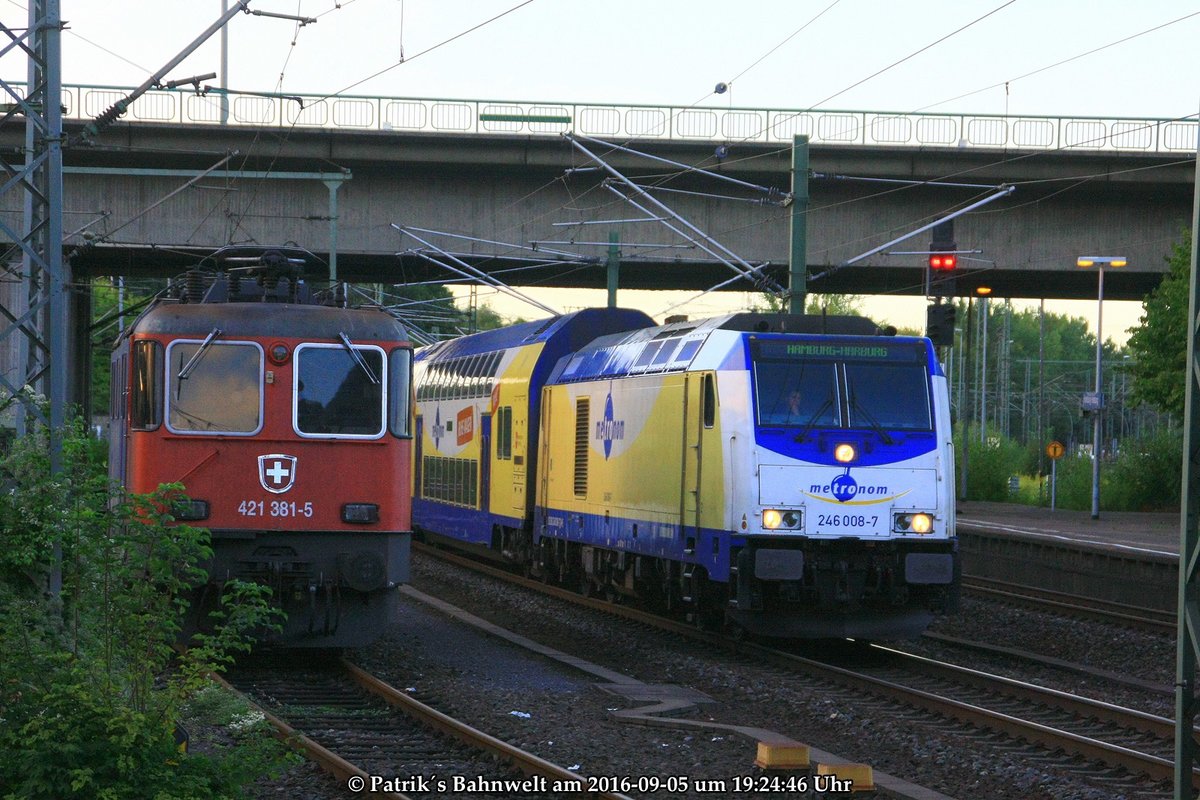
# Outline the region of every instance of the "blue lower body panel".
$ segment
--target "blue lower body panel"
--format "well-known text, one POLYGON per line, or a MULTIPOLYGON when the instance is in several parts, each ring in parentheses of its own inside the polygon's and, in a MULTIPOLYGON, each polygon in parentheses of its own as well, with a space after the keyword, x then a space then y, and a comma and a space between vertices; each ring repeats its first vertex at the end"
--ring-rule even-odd
POLYGON ((607 515, 581 514, 538 507, 535 511, 535 544, 541 535, 611 550, 705 567, 710 579, 720 582, 729 581, 730 550, 745 543, 744 537, 732 536, 728 531, 703 528, 682 528, 676 524, 607 515))
POLYGON ((518 518, 498 515, 482 509, 468 508, 422 498, 414 498, 412 505, 412 519, 414 529, 452 539, 463 543, 490 547, 492 543, 492 528, 498 525, 519 529, 524 523, 518 518))
POLYGON ((876 541, 846 536, 835 540, 736 535, 724 530, 685 527, 653 521, 540 508, 535 509, 535 545, 545 538, 621 554, 613 566, 619 574, 628 556, 651 558, 680 565, 674 572, 663 571, 675 585, 664 587, 664 597, 677 587, 682 597, 705 595, 727 609, 728 620, 756 634, 788 638, 908 638, 919 634, 929 624, 935 612, 957 611, 960 571, 956 539, 924 540, 913 538, 876 541), (704 586, 697 585, 695 576, 701 576, 704 586))

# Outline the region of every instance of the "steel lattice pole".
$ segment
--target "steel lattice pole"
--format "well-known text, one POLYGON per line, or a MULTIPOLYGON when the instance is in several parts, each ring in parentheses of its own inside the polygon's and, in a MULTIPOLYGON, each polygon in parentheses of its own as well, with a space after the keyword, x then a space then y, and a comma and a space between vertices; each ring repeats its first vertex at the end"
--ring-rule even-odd
POLYGON ((1200 279, 1197 262, 1200 245, 1200 136, 1198 136, 1197 160, 1191 245, 1187 356, 1183 443, 1178 601, 1177 606, 1177 666, 1175 716, 1175 752, 1174 797, 1178 800, 1190 800, 1195 796, 1192 777, 1196 764, 1197 746, 1193 731, 1197 707, 1194 695, 1197 660, 1200 653, 1200 578, 1197 561, 1200 550, 1200 406, 1197 391, 1200 387, 1200 320, 1197 316, 1200 279))

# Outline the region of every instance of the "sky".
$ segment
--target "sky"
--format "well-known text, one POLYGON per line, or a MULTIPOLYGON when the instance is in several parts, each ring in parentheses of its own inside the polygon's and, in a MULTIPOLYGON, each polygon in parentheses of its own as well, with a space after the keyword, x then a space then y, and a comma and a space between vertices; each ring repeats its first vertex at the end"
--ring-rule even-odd
MULTIPOLYGON (((1195 41, 1200 40, 1200 2, 1089 0, 761 0, 743 5, 697 0, 363 0, 251 0, 250 10, 314 18, 311 24, 239 13, 228 23, 228 67, 223 79, 231 90, 438 98, 833 109, 984 114, 1176 118, 1196 114, 1200 99, 1195 41)), ((218 18, 224 0, 63 0, 63 82, 133 87, 164 65, 218 18)), ((923 326, 923 298, 868 300, 865 311, 877 319, 911 327, 923 326)), ((218 34, 172 71, 169 79, 222 71, 218 34)), ((1141 311, 1137 303, 1105 302, 1104 336, 1121 342, 1141 311)), ((17 29, 28 19, 24 1, 0 0, 0 20, 17 29)), ((737 293, 682 310, 698 317, 746 299, 737 293)), ((1053 310, 1094 320, 1096 302, 1055 302, 1053 310)), ((19 53, 0 57, 0 75, 18 80, 26 68, 19 53)), ((502 313, 538 317, 538 310, 498 300, 492 303, 502 313)), ((664 296, 646 300, 628 294, 653 314, 671 304, 664 296)), ((579 306, 581 295, 565 294, 556 307, 579 306)))

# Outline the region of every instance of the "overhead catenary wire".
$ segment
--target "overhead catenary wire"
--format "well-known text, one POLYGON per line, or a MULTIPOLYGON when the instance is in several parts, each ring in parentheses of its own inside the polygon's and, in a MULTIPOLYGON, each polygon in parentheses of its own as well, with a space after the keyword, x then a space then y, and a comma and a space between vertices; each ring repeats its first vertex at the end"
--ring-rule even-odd
POLYGON ((915 111, 920 111, 948 103, 1003 86, 1007 86, 1012 83, 1069 63, 1141 37, 1200 15, 1200 11, 1197 11, 1106 44, 1011 78, 984 87, 924 106, 915 111))
POLYGON ((732 78, 725 82, 730 88, 738 80, 752 70, 798 35, 839 4, 842 0, 835 0, 777 44, 732 78))
POLYGON ((530 4, 535 0, 525 0, 504 11, 407 58, 403 57, 397 62, 346 86, 329 96, 333 96, 343 94, 368 81, 387 73, 396 68, 437 50, 446 45, 451 43, 509 15, 530 4))
MULTIPOLYGON (((681 307, 689 304, 711 293, 727 286, 741 279, 740 276, 735 276, 706 289, 699 293, 682 301, 676 303, 666 308, 659 312, 660 316, 665 315, 669 312, 681 307)), ((753 268, 756 271, 760 271, 770 265, 770 262, 765 262, 753 268)))
POLYGON ((567 252, 556 252, 545 250, 540 250, 536 247, 488 239, 467 235, 412 226, 404 226, 404 231, 415 231, 439 235, 444 237, 460 239, 499 246, 512 249, 539 252, 548 252, 566 257, 570 259, 583 258, 578 254, 567 252))
POLYGON ((98 237, 102 241, 108 240, 114 234, 140 219, 169 200, 217 170, 221 168, 237 155, 238 151, 234 150, 210 167, 184 183, 155 202, 148 206, 120 225, 98 237))

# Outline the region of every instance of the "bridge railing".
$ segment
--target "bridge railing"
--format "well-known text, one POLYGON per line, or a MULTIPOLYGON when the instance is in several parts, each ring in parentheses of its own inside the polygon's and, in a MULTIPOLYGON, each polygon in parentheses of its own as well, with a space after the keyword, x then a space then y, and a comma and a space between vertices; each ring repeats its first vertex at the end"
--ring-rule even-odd
MULTIPOLYGON (((790 143, 794 135, 807 135, 814 144, 890 146, 1090 150, 1159 153, 1187 153, 1196 151, 1197 122, 1188 120, 1100 117, 1057 117, 662 106, 375 97, 225 93, 215 89, 198 92, 184 89, 151 90, 132 104, 124 119, 140 122, 229 125, 442 133, 556 135, 569 131, 602 138, 687 140, 732 143, 744 141, 790 143)), ((91 120, 127 94, 128 88, 74 85, 62 87, 67 117, 91 120)))

